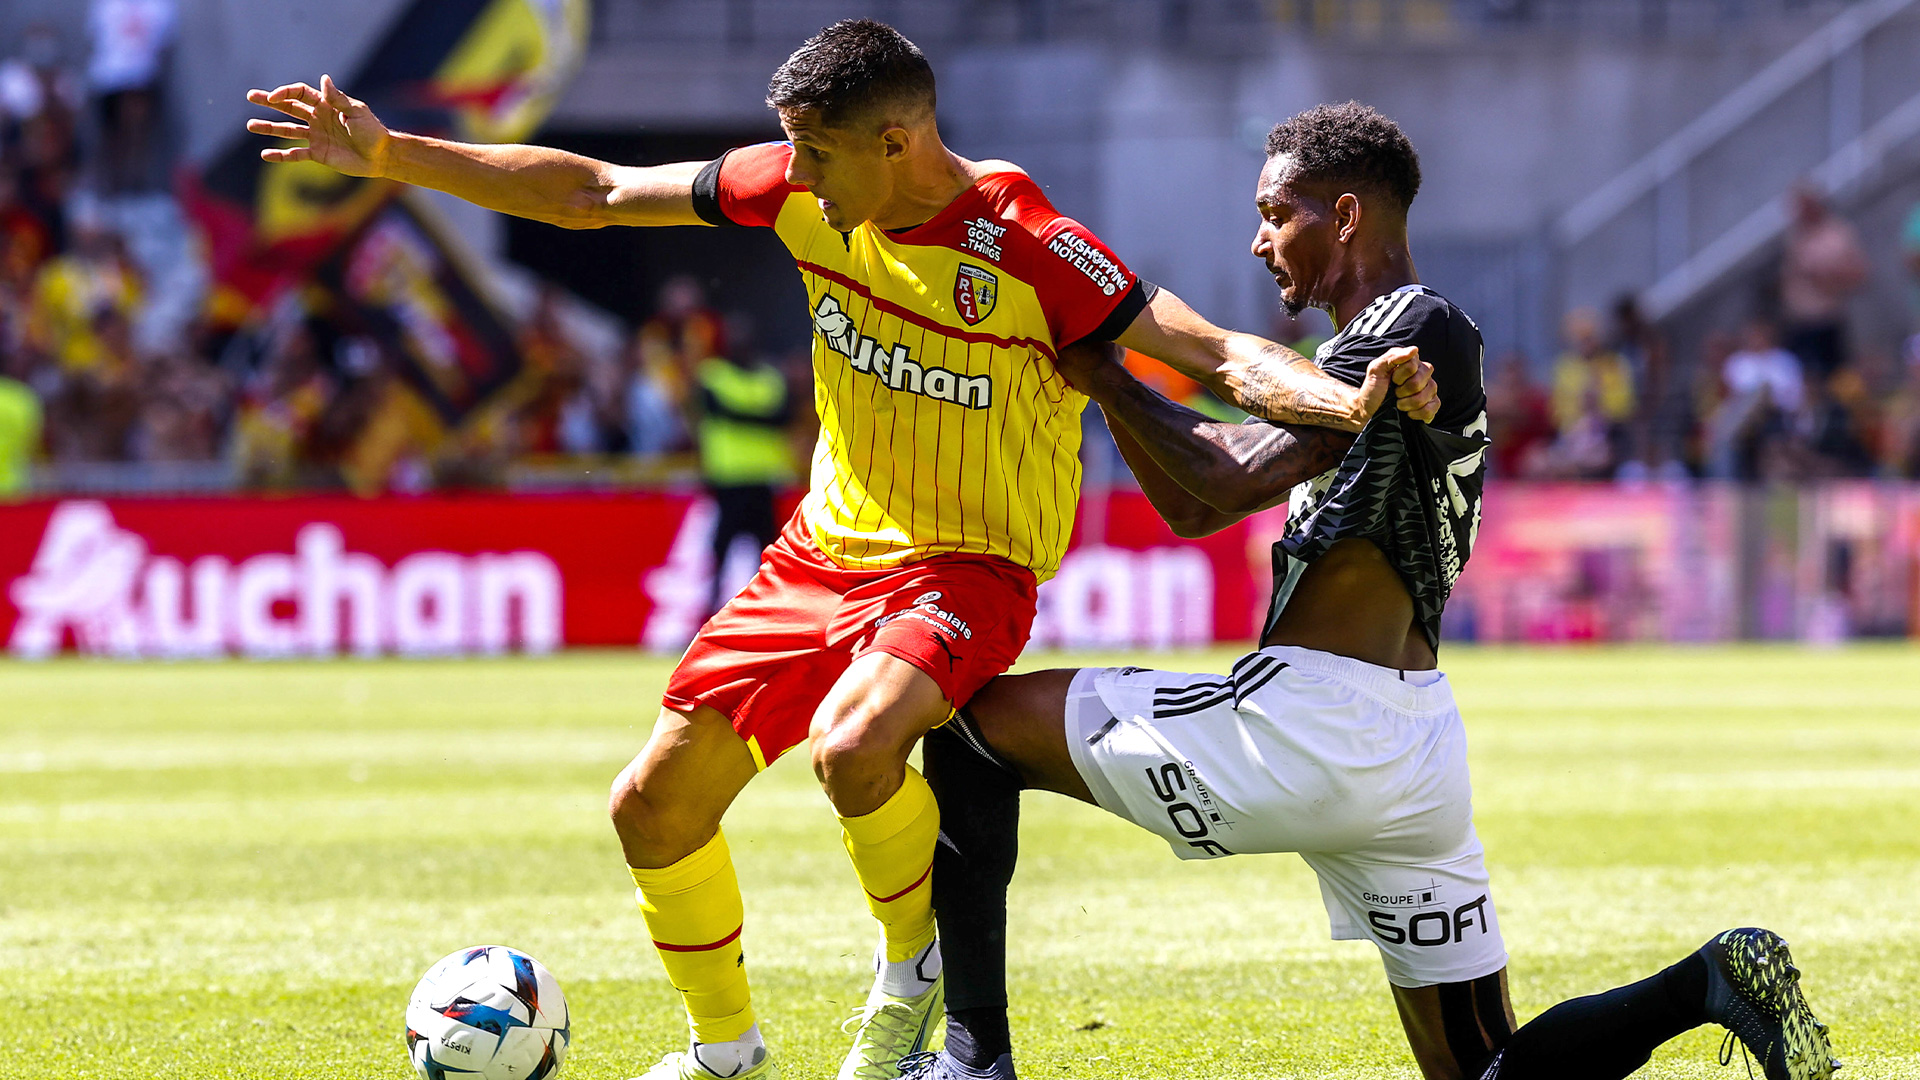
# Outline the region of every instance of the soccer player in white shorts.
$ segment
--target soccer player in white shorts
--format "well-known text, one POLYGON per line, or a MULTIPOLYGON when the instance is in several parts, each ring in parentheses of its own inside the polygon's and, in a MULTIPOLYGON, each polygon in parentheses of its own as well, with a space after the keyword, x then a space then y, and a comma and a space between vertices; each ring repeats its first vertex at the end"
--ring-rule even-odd
POLYGON ((1522 1027, 1514 1021, 1506 985, 1507 958, 1481 847, 1473 829, 1464 727, 1437 659, 1441 610, 1474 542, 1487 445, 1479 331, 1465 314, 1414 278, 1405 217, 1419 183, 1418 157, 1395 124, 1370 108, 1352 103, 1313 109, 1275 127, 1255 197, 1263 221, 1253 243, 1290 309, 1323 306, 1340 329, 1313 358, 1327 373, 1354 383, 1372 362, 1398 348, 1417 348, 1439 390, 1437 410, 1385 411, 1357 435, 1261 422, 1222 424, 1157 396, 1097 347, 1062 351, 1061 368, 1105 413, 1118 445, 1154 506, 1180 535, 1201 536, 1289 498, 1288 526, 1274 550, 1275 588, 1260 646, 1221 676, 1125 668, 1048 671, 996 679, 924 743, 927 776, 942 807, 934 899, 947 959, 947 1047, 904 1063, 914 1080, 1014 1077, 1005 995, 1005 897, 1014 866, 1020 790, 1044 788, 1092 802, 1162 836, 1183 859, 1296 851, 1317 873, 1335 938, 1366 938, 1378 946, 1413 1055, 1427 1080, 1620 1080, 1646 1062, 1654 1047, 1693 1027, 1718 1022, 1759 1059, 1768 1080, 1830 1078, 1834 1066, 1825 1029, 1806 1006, 1785 943, 1765 929, 1727 930, 1678 963, 1638 983, 1559 1004, 1522 1027))
POLYGON ((1075 769, 1098 805, 1162 836, 1182 859, 1205 859, 1240 853, 1297 852, 1316 872, 1336 939, 1376 939, 1391 983, 1405 988, 1467 981, 1502 970, 1508 961, 1490 896, 1483 851, 1473 829, 1464 729, 1445 677, 1434 671, 1398 671, 1298 646, 1273 646, 1243 657, 1225 677, 1133 669, 1083 669, 1074 675, 1065 695, 1065 741, 1075 769))

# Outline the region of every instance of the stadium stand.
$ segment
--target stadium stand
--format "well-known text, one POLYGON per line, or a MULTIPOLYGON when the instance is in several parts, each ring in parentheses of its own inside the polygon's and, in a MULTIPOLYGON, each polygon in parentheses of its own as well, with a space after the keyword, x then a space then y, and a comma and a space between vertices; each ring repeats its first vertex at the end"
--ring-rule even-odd
MULTIPOLYGON (((1419 54, 1464 75, 1431 104, 1391 77, 1377 83, 1436 166, 1433 188, 1414 239, 1424 277, 1483 322, 1496 483, 1619 482, 1600 502, 1555 486, 1511 497, 1491 524, 1485 583, 1468 585, 1450 633, 1491 638, 1682 638, 1908 632, 1920 617, 1908 579, 1911 488, 1786 484, 1920 478, 1920 167, 1900 130, 1913 74, 1881 60, 1920 20, 1915 0, 1793 5, 1648 3, 1378 5, 1375 27, 1344 5, 1064 0, 978 5, 975 20, 904 0, 887 11, 956 72, 942 106, 959 146, 1026 161, 1067 205, 1200 305, 1308 350, 1331 331, 1319 314, 1277 322, 1252 265, 1232 267, 1244 241, 1238 175, 1265 102, 1340 96, 1381 59, 1419 54), (1547 120, 1466 77, 1492 56, 1524 83, 1550 90, 1567 67, 1592 71, 1591 140, 1562 148, 1573 169, 1515 155, 1550 135, 1547 120), (1743 178, 1735 147, 1769 116, 1796 132, 1797 170, 1743 178), (1572 514, 1590 530, 1543 555, 1522 524, 1572 514), (1197 207, 1174 229, 1145 193, 1193 182, 1197 207), (1210 56, 1232 79, 1190 78, 1194 56, 1210 56), (1498 166, 1476 171, 1445 164, 1482 148, 1498 166), (1674 495, 1690 479, 1759 485, 1674 495), (1718 573, 1742 584, 1708 596, 1695 588, 1718 573), (1646 116, 1626 129, 1603 130, 1601 113, 1646 116), (1119 40, 1151 31, 1155 48, 1125 53, 1119 40), (1441 114, 1497 116, 1486 124, 1441 124, 1441 114), (1494 210, 1522 199, 1518 232, 1494 210)), ((217 226, 273 193, 233 168, 237 113, 177 107, 207 83, 205 26, 190 5, 142 39, 114 21, 166 0, 103 0, 87 10, 36 1, 11 10, 0 68, 0 500, 148 494, 508 492, 699 492, 700 364, 716 354, 776 367, 805 401, 804 339, 784 254, 611 231, 561 234, 436 201, 397 197, 334 242, 351 254, 304 269, 303 285, 236 301, 233 247, 217 226), (352 287, 344 262, 404 250, 440 268, 435 304, 478 304, 483 349, 468 385, 439 384, 420 350, 335 316, 352 287), (750 323, 760 346, 729 347, 729 331, 750 323)), ((827 10, 824 4, 601 2, 578 71, 537 139, 620 160, 679 160, 767 136, 758 87, 724 72, 764 66, 827 10), (661 73, 716 92, 697 102, 653 82, 661 73)), ((1144 607, 1238 593, 1239 555, 1135 545, 1131 477, 1089 414, 1081 544, 1053 593, 1077 597, 1041 639, 1079 643, 1187 641, 1157 617, 1100 622, 1122 580, 1144 607)), ((666 502, 689 525, 664 533, 663 565, 705 567, 706 509, 666 502)), ((707 597, 708 567, 650 630, 606 630, 671 648, 707 597)), ((1199 641, 1242 633, 1238 599, 1188 612, 1199 641)), ((1195 384, 1135 364, 1161 391, 1226 416, 1195 384)), ((370 50, 398 0, 353 0, 370 50)), ((790 438, 804 461, 809 410, 798 407, 790 438)))

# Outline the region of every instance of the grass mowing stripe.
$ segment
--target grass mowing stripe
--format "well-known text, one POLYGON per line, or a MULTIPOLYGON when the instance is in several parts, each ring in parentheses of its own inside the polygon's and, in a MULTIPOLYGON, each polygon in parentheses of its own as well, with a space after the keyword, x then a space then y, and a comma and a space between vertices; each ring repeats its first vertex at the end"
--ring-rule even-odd
MULTIPOLYGON (((606 783, 643 740, 669 665, 625 653, 489 661, 0 665, 0 985, 18 1005, 0 1040, 11 1075, 30 1077, 407 1077, 398 1026, 406 992, 427 964, 462 944, 511 943, 537 955, 561 977, 574 1006, 576 1043, 565 1074, 583 1080, 630 1076, 685 1038, 675 999, 650 951, 602 808, 606 783)), ((1786 933, 1854 1078, 1920 1077, 1920 827, 1920 651, 1895 646, 1826 652, 1752 648, 1446 651, 1450 677, 1468 719, 1479 828, 1487 846, 1521 1015, 1651 973, 1727 925, 1758 921, 1786 933)), ((1015 1031, 1026 1075, 1415 1078, 1372 947, 1330 940, 1313 876, 1292 856, 1180 863, 1158 839, 1089 807, 1042 795, 1027 800, 1011 933, 1015 1031)), ((792 1077, 831 1074, 845 1046, 837 1024, 860 999, 873 936, 829 809, 797 754, 751 784, 726 822, 749 909, 745 943, 763 1025, 792 1077)), ((1699 1030, 1663 1050, 1642 1076, 1732 1078, 1712 1061, 1718 1033, 1699 1030)), ((1170 670, 1225 672, 1235 657, 1220 652, 1161 659, 1170 670)))

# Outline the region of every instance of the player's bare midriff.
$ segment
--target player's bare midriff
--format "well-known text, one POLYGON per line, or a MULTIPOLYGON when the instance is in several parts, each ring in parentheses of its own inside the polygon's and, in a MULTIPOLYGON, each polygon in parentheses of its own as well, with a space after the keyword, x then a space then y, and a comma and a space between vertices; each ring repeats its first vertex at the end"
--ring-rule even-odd
POLYGON ((1387 557, 1371 540, 1351 538, 1338 541, 1304 570, 1283 612, 1261 642, 1262 646, 1289 645, 1327 652, 1383 667, 1429 671, 1437 666, 1436 656, 1414 619, 1413 601, 1387 557))

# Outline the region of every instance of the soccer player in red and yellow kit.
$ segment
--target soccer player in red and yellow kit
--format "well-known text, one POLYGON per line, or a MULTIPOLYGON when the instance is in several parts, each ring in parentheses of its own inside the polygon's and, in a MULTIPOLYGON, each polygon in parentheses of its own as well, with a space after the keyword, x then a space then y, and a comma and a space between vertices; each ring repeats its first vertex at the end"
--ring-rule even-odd
POLYGON ((812 735, 812 764, 842 822, 846 847, 883 933, 877 972, 842 1080, 897 1077, 899 1057, 922 1046, 942 1003, 929 883, 939 813, 925 781, 906 761, 913 744, 1016 658, 1030 633, 1037 585, 1056 571, 1076 515, 1081 397, 1053 366, 1058 348, 1082 340, 1115 340, 1165 362, 1268 419, 1357 430, 1387 399, 1424 419, 1437 407, 1429 369, 1408 349, 1381 358, 1358 389, 1321 374, 1312 362, 1266 340, 1221 330, 1136 276, 1086 228, 1060 213, 1017 166, 956 156, 938 138, 932 70, 919 50, 888 26, 848 19, 803 44, 775 73, 768 93, 789 141, 737 149, 715 161, 630 169, 540 147, 464 145, 391 131, 328 80, 248 94, 296 121, 250 120, 249 130, 298 143, 261 152, 266 161, 306 161, 444 190, 493 209, 569 227, 708 224, 772 228, 793 254, 808 289, 820 434, 809 493, 749 585, 702 629, 671 678, 650 741, 615 783, 610 808, 652 938, 691 1019, 692 1048, 667 1055, 646 1080, 777 1076, 754 1021, 741 948, 742 904, 720 817, 755 772, 812 735))

